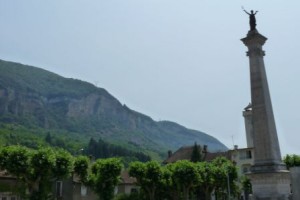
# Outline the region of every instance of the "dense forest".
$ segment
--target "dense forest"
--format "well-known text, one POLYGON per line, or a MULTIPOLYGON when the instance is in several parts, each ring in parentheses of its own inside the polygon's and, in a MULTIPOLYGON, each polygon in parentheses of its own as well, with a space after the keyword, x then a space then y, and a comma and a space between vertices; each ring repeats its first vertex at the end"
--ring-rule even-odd
POLYGON ((86 150, 83 150, 83 152, 94 157, 95 159, 102 158, 118 157, 122 157, 126 162, 136 161, 140 161, 144 162, 152 160, 151 159, 151 157, 141 152, 135 152, 119 146, 107 143, 100 139, 97 142, 95 139, 91 138, 91 139, 86 150))

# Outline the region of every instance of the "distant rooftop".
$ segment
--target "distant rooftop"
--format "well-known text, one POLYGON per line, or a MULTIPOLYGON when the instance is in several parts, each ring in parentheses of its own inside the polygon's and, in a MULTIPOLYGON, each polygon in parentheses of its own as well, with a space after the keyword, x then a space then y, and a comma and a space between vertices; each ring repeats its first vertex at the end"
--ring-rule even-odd
MULTIPOLYGON (((186 147, 182 147, 172 154, 165 160, 163 162, 164 164, 173 163, 180 160, 191 160, 192 153, 193 149, 194 146, 184 146, 186 147)), ((230 156, 229 151, 225 151, 227 152, 215 152, 213 153, 209 152, 205 152, 207 153, 200 152, 205 162, 206 161, 211 161, 216 158, 222 156, 228 159, 230 159, 230 156)))

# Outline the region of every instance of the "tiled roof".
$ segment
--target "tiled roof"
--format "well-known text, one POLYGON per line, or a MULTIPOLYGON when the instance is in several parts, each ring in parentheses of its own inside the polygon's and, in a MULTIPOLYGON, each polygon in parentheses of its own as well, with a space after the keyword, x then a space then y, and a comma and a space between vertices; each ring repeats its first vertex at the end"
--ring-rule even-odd
POLYGON ((8 173, 7 171, 3 170, 1 170, 0 173, 0 178, 4 178, 9 179, 7 178, 11 179, 15 179, 15 177, 9 174, 8 173))
POLYGON ((168 164, 166 163, 173 163, 179 160, 190 160, 191 158, 192 153, 193 149, 193 146, 189 146, 185 147, 182 147, 175 152, 162 163, 168 164))
MULTIPOLYGON (((192 150, 193 152, 193 146, 185 146, 187 147, 182 147, 175 152, 168 158, 163 162, 164 164, 173 163, 179 160, 191 160, 192 150)), ((226 159, 230 159, 230 154, 227 150, 226 152, 212 152, 202 153, 202 155, 204 159, 204 161, 210 161, 218 157, 222 156, 228 158, 226 159)))
MULTIPOLYGON (((120 176, 121 180, 121 184, 134 184, 136 183, 136 179, 132 177, 130 177, 128 172, 129 171, 126 170, 122 171, 120 176)), ((80 177, 76 174, 74 174, 73 177, 73 181, 77 183, 80 183, 80 177)))
POLYGON ((255 148, 253 147, 247 147, 245 148, 232 149, 228 151, 230 152, 237 151, 241 151, 252 150, 255 148))
POLYGON ((136 178, 130 177, 130 176, 127 170, 125 170, 121 172, 121 180, 122 180, 121 184, 135 184, 136 182, 136 178))

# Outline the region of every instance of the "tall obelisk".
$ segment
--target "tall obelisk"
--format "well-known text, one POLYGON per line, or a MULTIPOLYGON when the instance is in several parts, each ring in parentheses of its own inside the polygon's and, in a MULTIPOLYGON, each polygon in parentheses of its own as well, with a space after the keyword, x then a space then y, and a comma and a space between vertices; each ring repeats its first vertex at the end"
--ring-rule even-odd
POLYGON ((253 192, 253 198, 259 200, 259 199, 268 200, 282 200, 287 199, 290 192, 290 182, 289 173, 282 161, 273 112, 263 57, 265 53, 262 48, 267 38, 260 34, 256 29, 255 13, 252 10, 251 13, 246 12, 250 17, 250 30, 245 38, 241 39, 242 41, 248 48, 247 56, 249 57, 250 65, 251 97, 253 135, 254 157, 254 166, 252 166, 249 176, 251 180, 253 192))

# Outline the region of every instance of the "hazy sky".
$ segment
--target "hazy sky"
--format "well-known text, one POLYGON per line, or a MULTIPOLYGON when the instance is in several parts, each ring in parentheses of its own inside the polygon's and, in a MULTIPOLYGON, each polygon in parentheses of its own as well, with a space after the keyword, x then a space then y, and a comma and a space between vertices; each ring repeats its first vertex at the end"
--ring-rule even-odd
POLYGON ((268 38, 264 48, 266 52, 265 63, 282 154, 291 153, 300 154, 300 118, 298 113, 300 109, 300 39, 300 0, 283 1, 239 0, 222 1, 218 0, 42 0, 0 0, 0 59, 9 60, 40 67, 64 76, 85 80, 105 89, 130 108, 150 116, 155 120, 170 120, 190 128, 203 131, 217 138, 230 148, 235 144, 245 148, 246 143, 242 110, 250 101, 249 63, 245 53, 247 49, 239 39, 245 37, 249 29, 248 18, 241 8, 258 10, 257 19, 257 30, 268 38))

